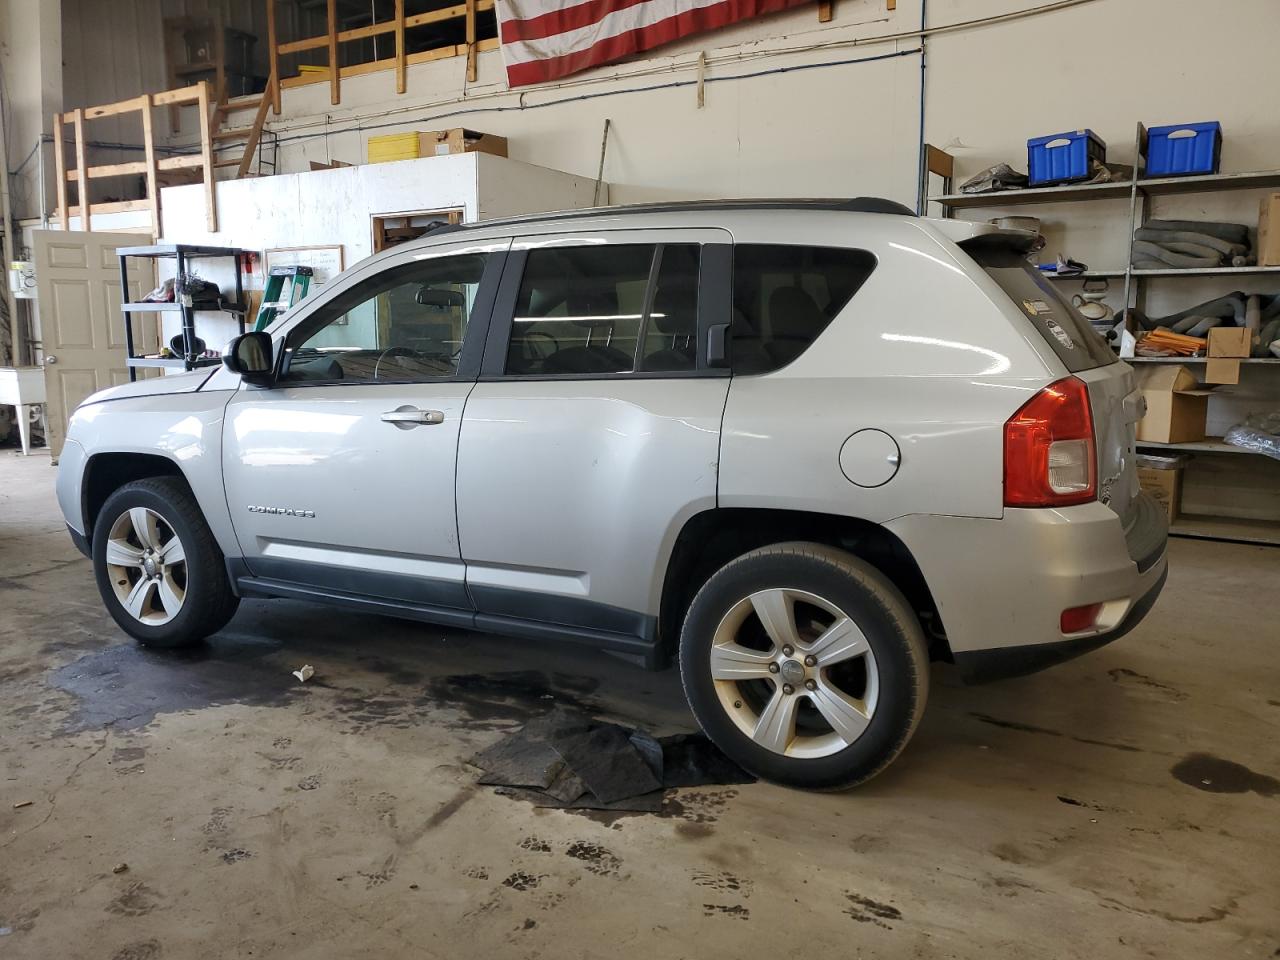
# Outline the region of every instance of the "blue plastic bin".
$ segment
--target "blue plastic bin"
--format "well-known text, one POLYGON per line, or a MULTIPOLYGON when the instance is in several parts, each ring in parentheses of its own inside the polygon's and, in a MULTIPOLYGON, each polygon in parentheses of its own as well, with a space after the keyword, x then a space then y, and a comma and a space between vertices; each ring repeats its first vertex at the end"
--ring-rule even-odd
POLYGON ((1092 131, 1085 129, 1030 139, 1027 143, 1029 186, 1041 186, 1087 179, 1091 176, 1090 161, 1105 162, 1106 143, 1092 131))
POLYGON ((1146 170, 1146 177, 1215 174, 1219 169, 1222 140, 1220 121, 1153 127, 1148 130, 1148 146, 1146 170))

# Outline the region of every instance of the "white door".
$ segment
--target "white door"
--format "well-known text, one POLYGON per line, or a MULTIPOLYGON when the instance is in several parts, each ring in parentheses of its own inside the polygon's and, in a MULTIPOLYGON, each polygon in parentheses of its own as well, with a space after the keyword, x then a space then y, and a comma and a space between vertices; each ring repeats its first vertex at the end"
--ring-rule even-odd
POLYGON ((470 624, 470 613, 458 543, 454 497, 457 444, 463 409, 478 367, 486 318, 508 240, 497 244, 433 256, 412 250, 352 282, 333 284, 334 292, 301 315, 283 337, 284 365, 274 386, 240 389, 226 407, 223 450, 226 496, 245 561, 251 576, 274 583, 276 592, 313 590, 459 614, 459 623, 470 624))
MULTIPOLYGON (((85 398, 98 390, 127 381, 124 318, 121 308, 121 279, 116 247, 143 244, 148 239, 140 234, 34 230, 38 303, 47 399, 48 443, 55 461, 64 442, 68 417, 85 398)), ((129 275, 130 298, 137 301, 150 289, 154 275, 149 261, 131 257, 129 275)), ((135 352, 155 352, 158 335, 155 317, 135 320, 135 352)))

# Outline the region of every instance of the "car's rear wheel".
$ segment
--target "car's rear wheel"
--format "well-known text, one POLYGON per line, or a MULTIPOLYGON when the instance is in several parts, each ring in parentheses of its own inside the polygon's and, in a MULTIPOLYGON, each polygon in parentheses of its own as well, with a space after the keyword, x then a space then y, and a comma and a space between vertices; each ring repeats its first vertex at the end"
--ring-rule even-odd
POLYGON ((177 647, 196 643, 227 625, 239 603, 232 592, 221 553, 193 497, 182 482, 169 476, 130 482, 113 493, 104 504, 95 523, 92 552, 96 580, 106 608, 120 627, 140 642, 155 647, 177 647))
POLYGON ((768 780, 813 789, 841 789, 865 781, 887 766, 906 745, 924 709, 928 686, 928 654, 920 623, 901 593, 878 570, 844 551, 813 543, 783 543, 761 548, 739 557, 714 574, 695 596, 685 620, 680 643, 681 675, 690 706, 708 736, 742 767, 768 780))

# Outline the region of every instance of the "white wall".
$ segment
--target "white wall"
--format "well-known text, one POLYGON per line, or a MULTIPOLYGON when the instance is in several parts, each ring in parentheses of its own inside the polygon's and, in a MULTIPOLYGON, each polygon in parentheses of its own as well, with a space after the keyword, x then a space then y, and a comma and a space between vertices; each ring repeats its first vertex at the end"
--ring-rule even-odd
MULTIPOLYGON (((20 172, 11 181, 13 212, 17 218, 37 216, 41 209, 39 190, 39 156, 27 159, 41 135, 51 133, 52 115, 60 106, 62 97, 62 53, 59 3, 41 0, 0 0, 0 64, 7 111, 7 170, 20 172)), ((51 206, 54 195, 52 169, 49 165, 46 186, 46 205, 51 206)), ((45 157, 53 158, 46 145, 45 157)))
MULTIPOLYGON (((162 190, 162 232, 164 241, 236 247, 252 250, 312 245, 342 245, 347 268, 373 254, 371 217, 416 211, 463 209, 466 222, 539 210, 572 209, 591 206, 595 183, 588 179, 485 154, 469 153, 219 183, 217 192, 218 232, 208 231, 204 187, 196 184, 162 190)), ((201 335, 215 349, 236 332, 235 321, 210 314, 200 318, 201 335)), ((196 269, 230 293, 234 288, 234 277, 220 261, 200 261, 196 269)), ((178 330, 166 317, 166 339, 178 330)))

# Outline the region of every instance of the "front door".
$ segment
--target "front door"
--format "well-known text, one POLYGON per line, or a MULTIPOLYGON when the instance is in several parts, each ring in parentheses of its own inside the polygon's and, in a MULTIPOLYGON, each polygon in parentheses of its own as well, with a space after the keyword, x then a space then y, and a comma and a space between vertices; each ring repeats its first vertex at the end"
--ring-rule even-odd
MULTIPOLYGON (((116 247, 137 245, 143 238, 140 234, 34 230, 37 287, 46 388, 48 444, 56 461, 64 441, 68 417, 87 396, 102 389, 128 381, 124 316, 121 310, 121 278, 116 247)), ((141 299, 154 283, 149 261, 130 258, 128 278, 131 302, 141 299)), ((153 314, 135 321, 135 350, 153 353, 159 338, 153 314)))
POLYGON ((715 506, 720 423, 729 383, 727 371, 709 368, 705 350, 709 326, 728 322, 729 234, 712 228, 663 231, 606 231, 515 240, 495 309, 481 378, 468 402, 460 442, 457 497, 460 534, 469 590, 482 627, 500 630, 512 620, 536 620, 590 631, 594 639, 627 650, 635 637, 652 641, 665 560, 681 527, 692 515, 715 506))
POLYGON ((251 574, 267 580, 444 611, 470 609, 464 586, 454 506, 454 473, 463 407, 472 388, 496 281, 507 241, 438 253, 408 252, 339 281, 328 296, 291 320, 276 347, 284 353, 279 379, 271 388, 242 387, 227 407, 224 434, 224 472, 227 497, 243 556, 251 574))

